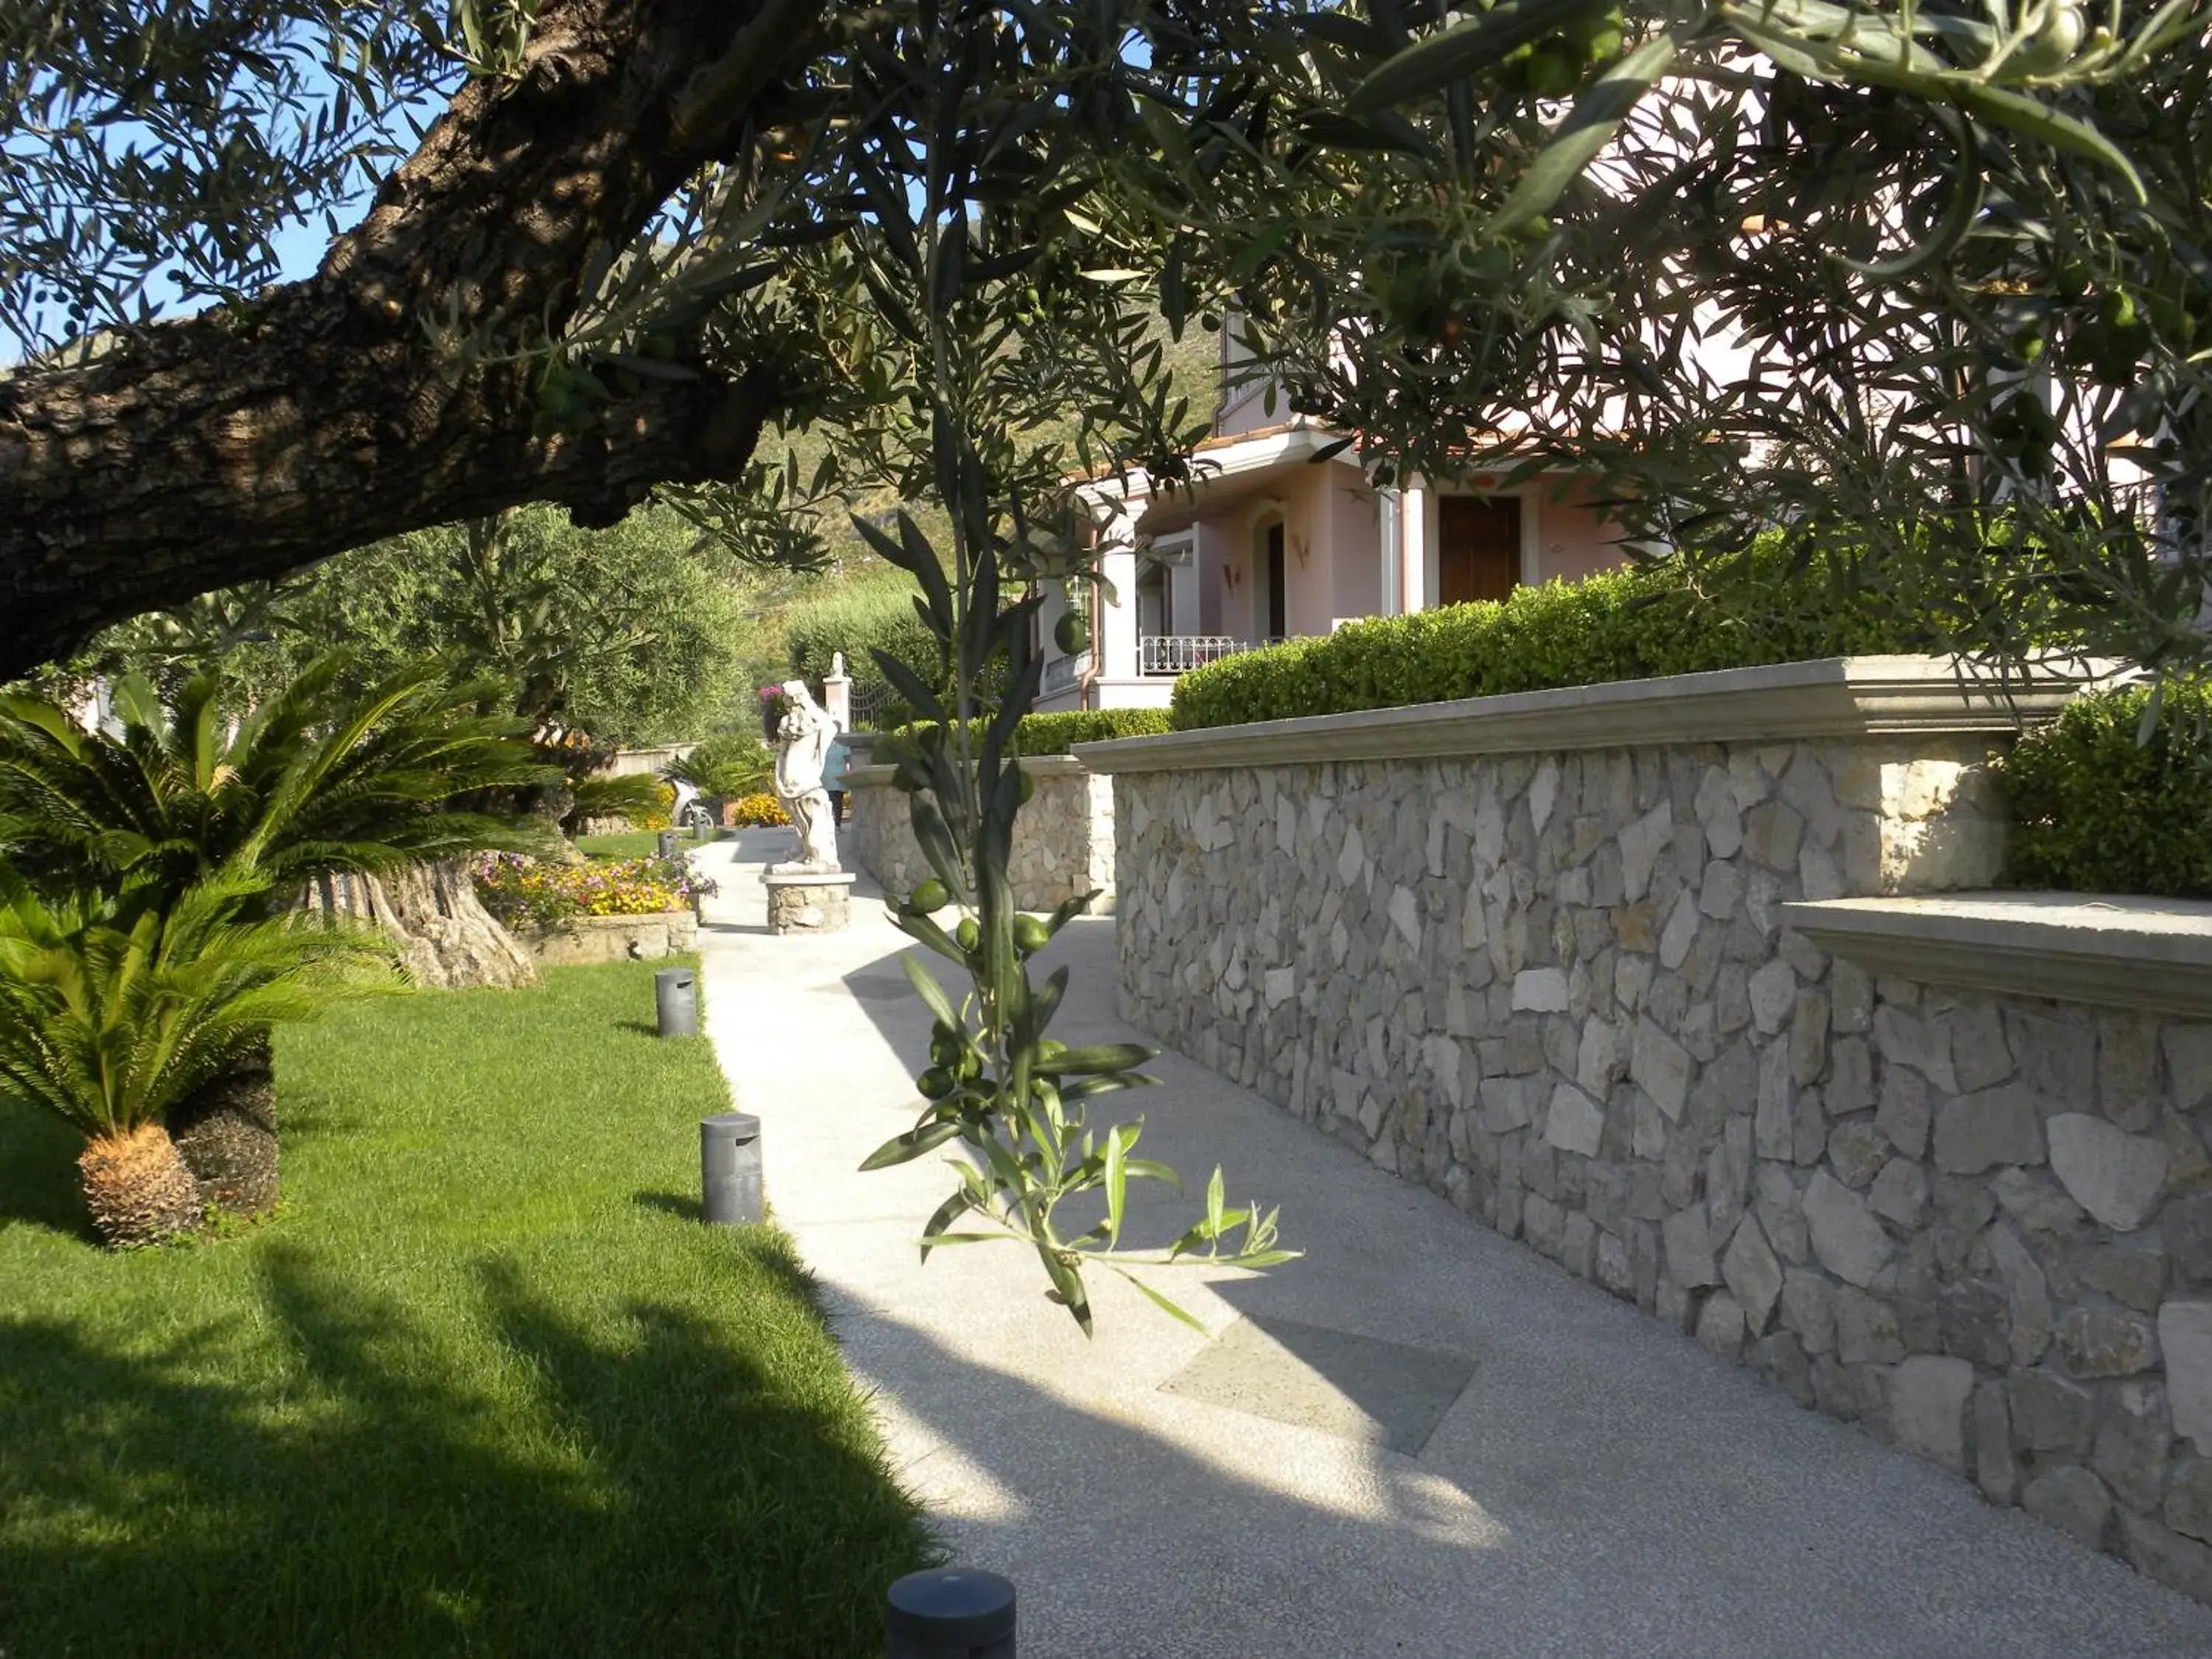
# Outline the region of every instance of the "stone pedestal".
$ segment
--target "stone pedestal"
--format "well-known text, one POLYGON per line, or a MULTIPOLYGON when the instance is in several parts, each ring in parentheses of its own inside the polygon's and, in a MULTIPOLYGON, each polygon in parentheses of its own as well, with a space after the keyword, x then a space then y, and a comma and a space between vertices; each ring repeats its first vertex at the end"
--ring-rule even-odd
POLYGON ((830 871, 797 872, 770 872, 763 877, 768 893, 769 925, 771 934, 823 933, 844 930, 848 926, 850 890, 857 878, 854 872, 830 871))

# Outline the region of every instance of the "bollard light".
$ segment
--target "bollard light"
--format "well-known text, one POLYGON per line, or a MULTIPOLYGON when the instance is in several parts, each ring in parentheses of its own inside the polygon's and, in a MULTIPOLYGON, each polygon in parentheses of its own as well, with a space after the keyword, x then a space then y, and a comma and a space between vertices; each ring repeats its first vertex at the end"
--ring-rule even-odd
POLYGON ((915 1572, 896 1581, 886 1595, 886 1659, 1016 1659, 1016 1592, 1012 1582, 994 1572, 955 1568, 915 1572))
POLYGON ((659 970, 655 975, 655 995, 658 1032, 663 1037, 698 1036, 699 1026, 695 971, 688 968, 659 970))
POLYGON ((678 834, 672 829, 658 832, 657 841, 658 856, 664 860, 672 860, 678 857, 678 834))
POLYGON ((751 1115, 731 1112, 701 1120, 702 1219, 709 1225, 729 1225, 756 1223, 762 1219, 762 1173, 759 1120, 751 1115))

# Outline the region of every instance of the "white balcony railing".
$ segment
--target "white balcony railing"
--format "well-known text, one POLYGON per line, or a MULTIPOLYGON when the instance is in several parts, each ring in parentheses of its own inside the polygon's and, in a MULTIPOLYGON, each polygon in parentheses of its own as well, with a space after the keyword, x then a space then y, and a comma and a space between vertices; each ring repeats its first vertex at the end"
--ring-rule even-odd
POLYGON ((1139 639, 1139 672, 1146 675, 1176 675, 1274 641, 1251 641, 1224 635, 1146 635, 1139 639))

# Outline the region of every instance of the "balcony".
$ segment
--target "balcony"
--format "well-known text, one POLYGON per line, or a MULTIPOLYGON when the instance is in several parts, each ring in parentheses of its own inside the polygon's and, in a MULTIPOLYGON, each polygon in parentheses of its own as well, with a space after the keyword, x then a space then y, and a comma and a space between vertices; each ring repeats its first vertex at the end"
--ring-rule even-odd
POLYGON ((1174 676, 1237 653, 1281 641, 1275 640, 1251 641, 1224 635, 1143 635, 1139 640, 1139 673, 1148 676, 1174 676))

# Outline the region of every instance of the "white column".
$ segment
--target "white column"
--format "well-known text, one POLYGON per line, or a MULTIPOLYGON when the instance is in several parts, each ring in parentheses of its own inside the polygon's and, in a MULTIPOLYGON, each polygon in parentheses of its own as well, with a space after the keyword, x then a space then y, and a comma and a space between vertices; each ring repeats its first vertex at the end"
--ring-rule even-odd
POLYGON ((832 671, 823 680, 823 707, 832 718, 840 732, 850 731, 851 727, 851 678, 847 672, 842 652, 833 653, 832 671))
POLYGON ((1378 612, 1384 616, 1403 614, 1401 589, 1402 560, 1401 550, 1403 532, 1404 507, 1401 493, 1394 488, 1377 490, 1379 575, 1378 612))
POLYGON ((1425 590, 1426 550, 1431 534, 1431 496, 1425 483, 1410 483, 1401 491, 1401 515, 1398 547, 1400 575, 1399 586, 1402 612, 1408 614, 1425 609, 1431 601, 1425 590))
POLYGON ((1096 646, 1097 667, 1102 678, 1130 679, 1137 678, 1139 656, 1135 590, 1137 570, 1134 538, 1140 507, 1122 501, 1100 532, 1100 573, 1114 591, 1113 603, 1102 603, 1096 646))

